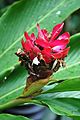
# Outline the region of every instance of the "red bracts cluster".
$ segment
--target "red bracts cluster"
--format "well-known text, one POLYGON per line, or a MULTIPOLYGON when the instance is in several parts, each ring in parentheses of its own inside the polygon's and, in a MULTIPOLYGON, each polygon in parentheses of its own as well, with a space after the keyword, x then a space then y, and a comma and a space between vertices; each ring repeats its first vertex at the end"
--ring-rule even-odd
POLYGON ((62 34, 59 37, 60 32, 61 32, 64 25, 64 23, 60 23, 62 24, 57 24, 53 29, 51 33, 50 33, 45 29, 40 29, 40 27, 38 23, 37 25, 38 33, 37 37, 36 37, 33 32, 30 36, 26 31, 24 34, 25 40, 26 38, 25 42, 22 38, 21 45, 22 43, 22 49, 17 49, 19 50, 15 53, 19 58, 19 60, 24 67, 25 65, 25 67, 28 71, 29 75, 28 79, 29 83, 31 81, 33 82, 37 80, 46 78, 50 76, 60 68, 60 66, 65 66, 64 58, 66 57, 69 51, 70 47, 67 47, 67 46, 69 42, 70 36, 68 32, 66 32, 62 34))
POLYGON ((64 25, 64 23, 60 23, 62 24, 58 24, 53 28, 51 33, 50 33, 45 29, 40 29, 39 23, 38 25, 37 23, 38 34, 37 38, 34 34, 33 32, 30 36, 29 36, 27 32, 24 33, 24 35, 26 39, 26 41, 22 40, 21 43, 22 43, 23 51, 24 51, 23 54, 26 54, 32 62, 35 57, 39 58, 38 59, 38 60, 43 59, 47 64, 53 61, 53 60, 60 59, 64 59, 67 55, 69 51, 70 47, 67 47, 68 42, 69 44, 70 34, 67 32, 66 32, 62 34, 59 37, 60 32, 61 32, 64 25))

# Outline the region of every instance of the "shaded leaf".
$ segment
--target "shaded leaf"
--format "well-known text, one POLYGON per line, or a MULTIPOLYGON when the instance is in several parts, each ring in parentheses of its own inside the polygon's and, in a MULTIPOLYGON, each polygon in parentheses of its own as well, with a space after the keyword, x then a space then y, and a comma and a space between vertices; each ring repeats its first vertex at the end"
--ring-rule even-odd
POLYGON ((70 98, 53 98, 47 95, 45 96, 40 96, 35 99, 38 100, 40 102, 42 103, 40 104, 47 105, 51 110, 52 111, 59 115, 62 115, 71 116, 69 117, 74 116, 80 116, 80 99, 78 99, 72 98, 74 99, 70 98))
POLYGON ((0 85, 0 103, 2 106, 2 104, 14 99, 22 94, 24 88, 26 83, 26 79, 28 75, 26 70, 21 66, 17 66, 15 70, 8 76, 7 77, 6 81, 5 78, 2 83, 0 85))
POLYGON ((31 120, 29 118, 18 115, 16 116, 17 115, 5 114, 0 114, 0 119, 3 120, 17 120, 15 119, 20 120, 31 120))
MULTIPOLYGON (((48 93, 58 92, 71 91, 80 91, 80 78, 75 78, 77 79, 72 79, 64 81, 57 85, 51 89, 45 92, 48 93)), ((50 89, 50 84, 49 87, 50 89)))

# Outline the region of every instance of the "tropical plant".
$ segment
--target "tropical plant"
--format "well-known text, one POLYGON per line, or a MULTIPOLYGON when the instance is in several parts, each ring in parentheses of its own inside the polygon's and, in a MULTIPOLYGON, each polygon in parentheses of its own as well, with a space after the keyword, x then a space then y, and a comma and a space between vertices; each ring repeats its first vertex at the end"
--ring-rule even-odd
POLYGON ((24 104, 25 103, 32 103, 41 105, 49 107, 52 112, 54 112, 59 115, 63 115, 71 117, 75 119, 80 119, 80 63, 80 33, 70 36, 68 32, 67 32, 61 35, 63 36, 58 37, 58 36, 61 31, 63 27, 63 21, 65 21, 72 13, 80 8, 80 1, 74 0, 28 0, 20 0, 20 1, 13 3, 11 6, 7 7, 3 13, 0 18, 0 112, 3 114, 0 114, 0 118, 3 120, 8 119, 12 119, 16 118, 24 120, 29 119, 21 116, 16 116, 4 114, 5 109, 24 104), (21 40, 24 36, 24 31, 25 33, 25 38, 26 38, 28 42, 22 41, 22 46, 23 50, 19 49, 20 47, 21 49, 21 40), (36 38, 34 34, 30 36, 27 34, 35 33, 37 37, 36 26, 37 24, 38 32, 38 37, 36 38), (65 47, 69 42, 70 49, 65 47), (56 70, 51 68, 55 68, 55 66, 56 64, 57 66, 56 70), (41 67, 37 68, 40 63, 41 67), (19 63, 18 58, 18 56, 20 61, 19 63), (33 44, 31 40, 35 41, 33 42, 33 44), (55 63, 55 65, 53 64, 53 67, 52 64, 53 63, 55 63), (23 67, 20 65, 23 64, 23 67), (60 66, 61 66, 61 65, 65 67, 61 67, 60 66), (66 66, 65 66, 65 62, 66 62, 66 66), (39 70, 41 71, 39 74, 39 70), (55 27, 53 26, 58 25, 55 27), (58 70, 59 66, 60 69, 58 70), (42 30, 40 28, 41 26, 42 30), (25 65, 26 69, 24 67, 25 65), (53 54, 52 52, 53 49, 53 54), (37 58, 35 57, 38 56, 37 58), (42 67, 45 66, 44 68, 42 67), (70 41, 69 40, 70 37, 70 41))

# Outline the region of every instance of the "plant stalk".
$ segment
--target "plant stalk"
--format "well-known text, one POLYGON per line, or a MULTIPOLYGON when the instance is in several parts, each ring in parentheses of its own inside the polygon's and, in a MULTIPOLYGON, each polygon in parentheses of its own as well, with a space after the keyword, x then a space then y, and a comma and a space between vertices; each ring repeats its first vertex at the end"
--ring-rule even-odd
POLYGON ((29 103, 31 100, 31 98, 18 98, 16 99, 2 105, 0 105, 0 113, 6 109, 20 105, 25 103, 29 103))

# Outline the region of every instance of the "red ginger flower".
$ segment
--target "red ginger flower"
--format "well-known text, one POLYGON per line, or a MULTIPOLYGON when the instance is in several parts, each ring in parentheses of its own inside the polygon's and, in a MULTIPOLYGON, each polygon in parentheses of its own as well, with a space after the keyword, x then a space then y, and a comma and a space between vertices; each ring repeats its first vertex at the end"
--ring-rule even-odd
POLYGON ((45 29, 40 29, 40 27, 38 23, 37 25, 38 33, 38 37, 36 38, 33 32, 30 36, 29 36, 27 32, 24 33, 24 35, 26 39, 25 43, 24 40, 21 41, 24 53, 25 54, 31 59, 29 60, 33 60, 36 56, 38 59, 39 60, 43 59, 46 64, 47 62, 47 64, 51 62, 56 59, 64 59, 67 55, 70 48, 71 47, 67 47, 66 49, 66 47, 69 42, 70 36, 68 32, 66 32, 59 36, 60 32, 61 32, 64 25, 64 23, 60 23, 62 24, 58 24, 53 28, 52 33, 47 33, 49 32, 45 29))

